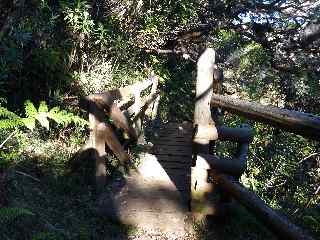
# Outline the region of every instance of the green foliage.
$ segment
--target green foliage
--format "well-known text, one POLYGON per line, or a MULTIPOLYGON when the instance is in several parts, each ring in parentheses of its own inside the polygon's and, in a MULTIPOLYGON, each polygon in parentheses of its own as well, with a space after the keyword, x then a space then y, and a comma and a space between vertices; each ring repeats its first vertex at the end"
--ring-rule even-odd
POLYGON ((34 213, 33 213, 27 209, 21 208, 12 208, 2 207, 4 208, 0 208, 0 223, 3 224, 9 224, 11 223, 18 218, 32 216, 34 216, 34 213))
POLYGON ((34 130, 37 122, 43 127, 49 130, 50 126, 49 119, 50 119, 57 123, 61 127, 65 127, 73 122, 77 126, 83 127, 83 126, 87 125, 87 121, 76 115, 72 113, 65 110, 60 110, 60 107, 55 107, 49 110, 47 105, 44 101, 40 102, 38 110, 35 107, 33 103, 29 99, 25 103, 25 110, 26 118, 22 118, 7 109, 3 107, 0 107, 0 117, 3 119, 0 119, 0 129, 13 128, 19 127, 23 125, 29 129, 34 130))
POLYGON ((73 1, 61 1, 62 7, 62 11, 65 16, 64 19, 67 23, 68 25, 74 33, 82 33, 86 35, 88 35, 93 31, 94 23, 89 12, 90 6, 87 2, 86 0, 77 0, 73 1))
POLYGON ((270 63, 270 57, 266 51, 260 44, 254 43, 250 43, 243 48, 240 60, 239 70, 241 74, 247 73, 246 75, 250 72, 254 71, 253 73, 261 69, 261 67, 267 67, 270 63))
MULTIPOLYGON (((226 93, 282 107, 320 114, 317 94, 320 90, 317 45, 310 45, 310 51, 294 47, 288 53, 283 48, 291 39, 300 39, 295 29, 302 29, 301 22, 307 26, 308 18, 298 19, 269 9, 260 11, 260 7, 269 6, 268 0, 257 9, 252 1, 212 1, 208 3, 184 0, 181 1, 121 1, 62 0, 62 1, 36 0, 36 1, 0 1, 0 9, 4 11, 0 14, 0 96, 8 99, 8 102, 0 106, 0 129, 2 143, 13 129, 18 129, 0 151, 0 169, 6 169, 11 164, 27 170, 31 175, 36 174, 55 184, 50 185, 55 190, 41 189, 42 193, 37 195, 37 189, 32 183, 26 190, 14 180, 11 182, 13 191, 20 191, 14 198, 20 200, 21 205, 29 198, 28 205, 33 206, 32 211, 42 216, 43 223, 47 218, 54 223, 49 230, 42 226, 39 234, 34 236, 35 239, 70 239, 90 238, 97 239, 100 233, 106 231, 105 222, 92 216, 90 223, 87 223, 87 217, 93 207, 90 204, 90 191, 78 198, 78 195, 69 193, 73 188, 83 189, 83 184, 70 183, 74 178, 63 178, 68 171, 65 163, 86 139, 82 128, 87 122, 69 111, 47 105, 46 102, 58 102, 62 106, 69 101, 65 96, 86 95, 140 81, 153 69, 160 76, 161 100, 160 99, 159 114, 164 121, 192 120, 196 63, 184 59, 179 54, 160 55, 147 53, 145 50, 167 49, 187 52, 196 61, 204 47, 211 46, 217 50, 217 62, 224 69, 226 93), (255 24, 267 22, 273 31, 256 33, 255 24), (3 31, 6 19, 9 19, 8 30, 3 31), (185 37, 194 33, 202 36, 194 38, 185 37), (61 219, 61 215, 68 211, 67 220, 61 219), (80 203, 85 205, 80 209, 72 209, 80 203), (72 200, 77 195, 76 204, 72 200), (39 107, 32 103, 40 103, 39 107), (28 131, 24 127, 34 130, 28 131)), ((319 151, 319 144, 282 132, 276 134, 277 131, 264 125, 250 123, 254 125, 257 134, 250 150, 248 168, 241 181, 249 188, 255 191, 274 207, 288 212, 292 218, 319 234, 318 198, 313 195, 319 181, 318 167, 305 167, 319 160, 317 157, 302 161, 305 158, 319 151)), ((223 144, 216 146, 222 155, 231 155, 235 147, 234 144, 223 144)), ((229 126, 237 126, 247 119, 226 116, 229 126)), ((318 11, 310 10, 310 19, 316 20, 318 11)), ((258 239, 250 234, 243 238, 258 239)), ((278 2, 281 10, 284 3, 278 2)), ((237 234, 227 233, 237 238, 237 234)), ((235 219, 242 219, 242 215, 235 219)))
POLYGON ((0 105, 0 129, 10 129, 18 127, 23 125, 23 121, 22 120, 19 116, 12 112, 7 109, 8 108, 2 107, 0 105))
POLYGON ((38 233, 33 236, 32 235, 32 240, 63 240, 66 238, 62 235, 64 234, 59 234, 54 232, 46 231, 47 232, 42 232, 38 233))

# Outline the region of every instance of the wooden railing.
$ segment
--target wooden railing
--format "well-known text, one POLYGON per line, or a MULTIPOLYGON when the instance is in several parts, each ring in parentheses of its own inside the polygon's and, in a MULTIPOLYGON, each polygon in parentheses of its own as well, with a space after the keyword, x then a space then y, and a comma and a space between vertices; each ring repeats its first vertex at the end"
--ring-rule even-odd
POLYGON ((215 51, 212 49, 207 49, 202 55, 198 62, 198 68, 195 111, 194 122, 195 132, 193 142, 193 157, 194 161, 191 173, 191 209, 195 216, 215 215, 221 213, 222 206, 233 198, 243 205, 263 222, 267 228, 274 232, 276 236, 295 240, 308 239, 312 239, 299 228, 277 213, 255 194, 247 189, 239 183, 239 177, 246 169, 247 154, 249 145, 253 137, 253 132, 250 127, 238 128, 229 128, 221 125, 221 121, 216 114, 218 108, 222 108, 233 113, 283 129, 316 140, 320 140, 320 117, 313 115, 259 104, 237 99, 222 95, 221 87, 223 79, 222 70, 218 68, 215 62, 215 51), (210 146, 215 140, 238 142, 238 151, 232 159, 222 159, 210 152, 210 146), (215 208, 208 197, 217 185, 224 196, 219 204, 219 208, 215 208))
POLYGON ((256 121, 262 122, 273 126, 279 128, 298 134, 311 139, 318 140, 320 139, 320 117, 308 113, 304 113, 285 109, 281 109, 276 107, 264 105, 248 101, 237 99, 231 97, 215 94, 213 94, 211 100, 211 107, 219 107, 224 109, 232 113, 234 113, 256 121))
POLYGON ((106 144, 109 148, 119 160, 122 165, 126 167, 130 164, 130 157, 118 139, 114 131, 114 128, 118 128, 122 129, 130 141, 137 142, 140 135, 143 134, 142 124, 142 120, 149 105, 155 101, 159 97, 159 92, 157 91, 158 83, 158 78, 152 73, 147 80, 122 88, 112 90, 102 93, 91 95, 81 100, 81 106, 87 110, 89 114, 90 135, 89 140, 81 150, 94 149, 93 154, 94 155, 89 157, 94 159, 96 163, 96 184, 99 189, 105 185, 106 177, 106 167, 104 158, 106 154, 106 144), (150 86, 151 88, 150 93, 145 97, 142 96, 142 92, 147 90, 150 86), (108 117, 112 121, 106 121, 108 117))
MULTIPOLYGON (((231 97, 213 94, 211 100, 211 108, 219 107, 239 115, 244 116, 249 119, 265 123, 315 140, 320 140, 320 117, 310 114, 273 107, 238 99, 231 98, 231 97)), ((222 173, 220 169, 213 174, 214 180, 220 187, 224 191, 236 199, 263 222, 271 230, 278 236, 287 239, 313 239, 307 235, 298 227, 288 221, 285 217, 278 214, 256 195, 242 186, 236 178, 222 173)))
MULTIPOLYGON (((207 49, 201 56, 198 62, 198 69, 196 91, 196 98, 194 118, 193 159, 191 173, 191 189, 190 208, 196 218, 208 215, 221 214, 222 206, 229 202, 233 198, 237 200, 266 224, 277 236, 295 240, 302 239, 312 239, 298 227, 291 223, 284 217, 279 215, 255 194, 247 189, 239 183, 239 178, 246 168, 249 145, 253 139, 253 130, 248 126, 241 126, 237 128, 232 128, 222 125, 222 121, 218 114, 217 108, 222 108, 233 113, 241 115, 254 120, 263 122, 315 140, 319 140, 320 134, 320 117, 313 115, 259 104, 224 96, 222 90, 223 72, 215 63, 215 50, 207 49), (213 154, 212 147, 217 140, 222 141, 230 141, 238 143, 238 150, 232 158, 221 158, 213 154), (218 207, 213 206, 209 196, 217 186, 221 189, 222 199, 218 207)), ((90 131, 90 139, 82 150, 89 149, 95 149, 93 156, 96 163, 96 183, 98 187, 104 186, 106 178, 105 156, 106 152, 106 144, 125 167, 129 164, 130 158, 114 132, 114 127, 122 129, 131 141, 137 141, 142 132, 142 119, 149 105, 159 98, 159 93, 157 92, 158 78, 152 74, 147 80, 122 88, 109 91, 99 94, 90 95, 81 101, 81 105, 86 108, 89 113, 90 131), (142 92, 151 86, 150 94, 142 98, 142 92), (112 123, 106 121, 106 116, 111 119, 112 123)))

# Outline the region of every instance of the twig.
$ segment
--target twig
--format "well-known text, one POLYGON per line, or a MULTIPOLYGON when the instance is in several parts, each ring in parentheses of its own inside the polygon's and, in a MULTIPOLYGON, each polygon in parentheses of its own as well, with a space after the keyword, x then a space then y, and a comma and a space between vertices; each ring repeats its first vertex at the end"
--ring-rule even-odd
POLYGON ((1 149, 4 145, 10 138, 14 136, 14 135, 17 131, 17 129, 14 131, 1 143, 0 148, 1 149))
POLYGON ((300 161, 297 163, 299 164, 309 159, 314 156, 320 155, 320 153, 314 153, 312 154, 311 154, 300 161))
MULTIPOLYGON (((307 209, 310 205, 315 196, 317 196, 317 195, 320 191, 320 184, 317 189, 314 193, 309 199, 303 208, 299 208, 301 209, 298 208, 293 212, 292 216, 296 214, 302 209, 307 209)), ((297 216, 299 217, 302 217, 303 212, 299 212, 301 213, 297 216)))
POLYGON ((40 182, 40 179, 34 177, 26 173, 19 171, 16 170, 15 172, 19 174, 30 178, 37 182, 40 182))

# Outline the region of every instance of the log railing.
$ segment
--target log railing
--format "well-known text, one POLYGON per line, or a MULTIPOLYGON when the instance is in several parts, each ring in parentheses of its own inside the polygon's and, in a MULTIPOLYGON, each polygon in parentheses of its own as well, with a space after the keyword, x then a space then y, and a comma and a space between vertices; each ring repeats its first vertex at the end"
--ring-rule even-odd
POLYGON ((315 115, 285 109, 281 109, 273 106, 268 106, 248 101, 238 99, 223 95, 213 94, 211 100, 211 107, 219 107, 224 109, 232 113, 234 113, 256 121, 259 121, 271 125, 275 127, 281 128, 286 130, 306 137, 311 139, 318 140, 320 139, 320 117, 315 115))
POLYGON ((122 88, 112 90, 102 93, 91 95, 81 100, 81 106, 87 110, 89 114, 89 119, 90 135, 89 140, 85 146, 80 150, 94 149, 92 158, 96 161, 96 184, 99 189, 104 186, 106 179, 106 166, 105 162, 106 148, 106 144, 116 157, 117 157, 121 164, 127 167, 130 162, 130 157, 118 139, 114 131, 114 128, 121 128, 128 137, 131 142, 136 142, 142 133, 142 120, 148 107, 159 96, 159 92, 157 91, 158 79, 153 73, 147 80, 122 88), (142 96, 142 92, 148 89, 151 86, 150 94, 145 97, 142 96), (112 121, 105 121, 108 117, 112 121))
POLYGON ((196 90, 196 99, 194 123, 195 131, 193 142, 193 157, 194 161, 191 173, 191 209, 195 216, 212 215, 218 214, 222 207, 233 198, 243 205, 263 222, 265 226, 275 233, 279 237, 295 240, 302 239, 312 239, 299 228, 277 213, 255 194, 247 189, 239 183, 239 176, 243 173, 246 168, 247 155, 249 144, 253 138, 253 132, 249 127, 239 128, 229 128, 220 124, 219 117, 216 116, 217 108, 220 108, 256 121, 260 121, 315 140, 320 140, 320 117, 310 114, 272 107, 237 99, 222 95, 221 87, 223 75, 215 63, 215 53, 213 49, 207 49, 201 56, 198 62, 198 70, 196 90), (216 140, 238 142, 238 151, 234 157, 230 159, 222 159, 210 152, 210 142, 216 140), (218 209, 211 206, 208 197, 215 187, 218 186, 224 196, 218 209))

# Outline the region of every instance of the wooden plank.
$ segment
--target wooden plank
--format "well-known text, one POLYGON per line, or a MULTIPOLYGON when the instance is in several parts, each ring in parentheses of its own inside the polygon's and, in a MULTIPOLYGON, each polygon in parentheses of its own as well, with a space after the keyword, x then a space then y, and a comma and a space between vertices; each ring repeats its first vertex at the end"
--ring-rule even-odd
POLYGON ((182 127, 184 128, 191 129, 192 131, 193 125, 192 123, 188 121, 183 121, 185 122, 180 123, 182 122, 169 122, 164 125, 160 126, 160 129, 177 129, 178 127, 182 127))
POLYGON ((153 145, 156 146, 174 146, 178 147, 182 146, 182 147, 184 146, 190 148, 191 148, 192 144, 191 140, 189 141, 157 141, 153 142, 153 145))
POLYGON ((191 155, 192 153, 192 152, 188 150, 189 151, 181 151, 177 149, 173 149, 175 150, 171 150, 170 152, 166 151, 167 152, 159 151, 152 151, 152 153, 158 156, 159 155, 175 156, 183 156, 187 157, 191 155))
POLYGON ((161 152, 160 151, 165 153, 166 151, 169 154, 173 152, 185 152, 189 154, 190 156, 192 153, 192 149, 188 146, 183 145, 176 147, 178 146, 164 145, 154 145, 153 147, 153 151, 157 153, 157 152, 161 152))
POLYGON ((254 120, 269 124, 275 127, 282 128, 288 131, 313 139, 318 140, 320 139, 320 117, 315 115, 285 109, 281 109, 273 106, 268 106, 244 100, 236 99, 231 97, 214 94, 211 99, 211 105, 221 107, 233 113, 241 115, 254 120))
POLYGON ((185 156, 177 156, 161 155, 156 155, 157 160, 160 162, 166 162, 179 163, 187 165, 190 165, 192 163, 192 159, 191 156, 183 157, 185 156))
POLYGON ((190 144, 191 138, 191 136, 176 136, 173 138, 170 136, 165 136, 160 138, 160 137, 155 136, 151 139, 156 142, 156 141, 160 141, 164 142, 168 141, 171 142, 175 141, 176 142, 184 142, 190 144))

